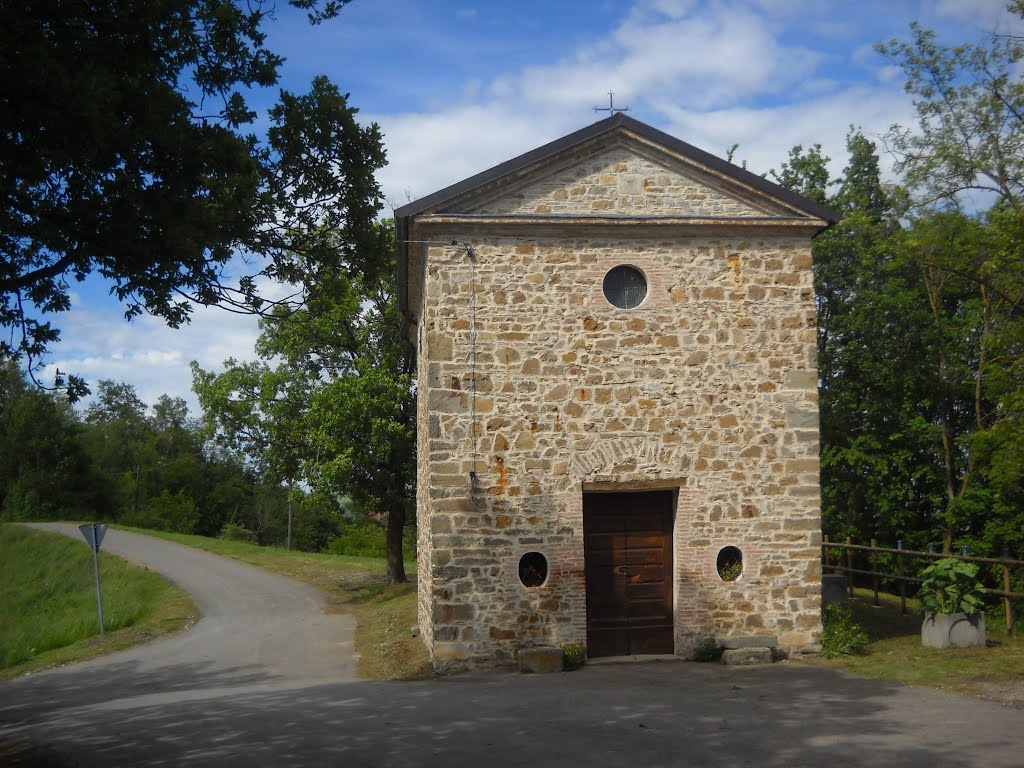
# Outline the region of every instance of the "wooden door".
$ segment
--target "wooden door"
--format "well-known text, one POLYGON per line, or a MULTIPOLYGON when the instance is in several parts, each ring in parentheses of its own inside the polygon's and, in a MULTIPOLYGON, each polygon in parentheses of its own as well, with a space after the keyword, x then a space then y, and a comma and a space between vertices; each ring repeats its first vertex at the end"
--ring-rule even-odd
POLYGON ((672 514, 674 493, 670 491, 630 493, 585 493, 583 503, 587 621, 587 648, 589 657, 601 656, 673 653, 672 514))

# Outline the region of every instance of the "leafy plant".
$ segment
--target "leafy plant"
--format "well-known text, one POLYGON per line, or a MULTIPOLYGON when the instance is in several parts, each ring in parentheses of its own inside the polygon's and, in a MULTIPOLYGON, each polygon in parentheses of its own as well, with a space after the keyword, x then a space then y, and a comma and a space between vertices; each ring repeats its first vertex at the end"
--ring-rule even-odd
POLYGON ((252 543, 256 543, 257 539, 256 534, 252 531, 244 526, 233 522, 228 522, 223 525, 218 538, 231 541, 240 541, 252 543))
POLYGON ((566 671, 572 671, 580 668, 584 666, 586 661, 586 650, 585 646, 574 643, 561 645, 563 656, 563 669, 566 671))
POLYGON ((742 562, 735 561, 721 567, 721 577, 723 581, 734 581, 738 579, 742 573, 743 569, 742 562))
POLYGON ((925 612, 948 614, 963 613, 967 615, 973 615, 984 610, 984 591, 978 579, 978 566, 953 558, 946 558, 929 565, 922 573, 923 581, 917 595, 925 612))
POLYGON ((827 658, 832 658, 851 655, 869 642, 869 637, 862 627, 854 621, 850 609, 841 603, 831 603, 824 607, 823 612, 822 655, 827 658))
POLYGON ((693 660, 697 662, 711 662, 719 660, 722 655, 722 650, 715 638, 709 636, 697 644, 694 649, 693 656, 693 660))

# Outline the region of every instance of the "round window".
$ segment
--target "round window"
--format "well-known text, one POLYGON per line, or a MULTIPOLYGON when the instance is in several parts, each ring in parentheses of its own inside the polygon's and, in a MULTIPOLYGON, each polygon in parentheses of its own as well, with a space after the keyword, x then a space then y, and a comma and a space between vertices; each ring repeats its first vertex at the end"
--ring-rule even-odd
POLYGON ((519 564, 519 577, 524 586, 529 587, 538 587, 542 585, 547 578, 548 572, 548 565, 547 560, 544 555, 538 552, 527 552, 521 558, 519 564))
POLYGON ((723 581, 735 581, 742 573, 743 567, 742 554, 741 550, 734 546, 728 546, 721 549, 717 557, 716 567, 719 574, 723 581))
POLYGON ((647 282, 643 273, 635 267, 624 265, 613 267, 605 276, 603 284, 604 295, 611 304, 621 309, 631 309, 640 305, 646 296, 647 290, 647 282))

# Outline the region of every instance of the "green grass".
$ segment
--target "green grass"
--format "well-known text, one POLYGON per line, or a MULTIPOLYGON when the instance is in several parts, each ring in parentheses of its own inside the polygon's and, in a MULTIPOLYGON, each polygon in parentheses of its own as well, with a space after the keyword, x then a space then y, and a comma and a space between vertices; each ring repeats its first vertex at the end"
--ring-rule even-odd
POLYGON ((870 641, 861 651, 850 656, 830 660, 820 659, 813 662, 842 669, 869 678, 943 689, 962 693, 999 698, 998 690, 1006 686, 1019 686, 1024 676, 1024 638, 1018 635, 1009 636, 1001 629, 988 629, 988 648, 950 649, 925 648, 921 643, 920 633, 922 620, 916 600, 907 599, 907 615, 901 615, 899 596, 880 594, 880 607, 873 606, 873 595, 867 590, 856 590, 856 597, 849 602, 854 620, 866 630, 870 641))
POLYGON ((158 537, 226 556, 323 588, 328 592, 328 611, 353 614, 357 623, 355 647, 359 655, 358 674, 364 678, 395 680, 422 679, 434 675, 425 646, 411 631, 417 620, 417 604, 413 563, 406 563, 410 583, 387 586, 385 579, 386 571, 384 560, 380 558, 311 553, 214 538, 116 526, 121 529, 158 537))
POLYGON ((90 658, 126 648, 182 628, 194 620, 196 613, 191 597, 156 574, 101 552, 100 569, 106 634, 99 635, 91 553, 86 544, 61 535, 32 530, 10 524, 0 525, 0 679, 7 679, 31 671, 90 658))

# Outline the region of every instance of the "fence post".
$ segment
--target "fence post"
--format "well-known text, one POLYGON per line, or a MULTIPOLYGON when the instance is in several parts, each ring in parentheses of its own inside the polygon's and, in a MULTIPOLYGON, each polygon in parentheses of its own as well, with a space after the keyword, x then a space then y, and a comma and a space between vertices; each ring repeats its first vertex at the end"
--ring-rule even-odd
MULTIPOLYGON (((1008 637, 1013 635, 1013 614, 1010 596, 1004 596, 1004 604, 1007 632, 1008 637)), ((1003 591, 1009 593, 1010 591, 1010 581, 1009 566, 1003 563, 1003 591)), ((1003 554, 1005 558, 1009 559, 1009 550, 1005 548, 1003 554)))
POLYGON ((878 558, 876 549, 877 545, 877 540, 873 537, 870 541, 871 551, 872 575, 872 581, 874 596, 874 607, 880 606, 879 599, 878 558))
POLYGON ((852 545, 852 537, 848 536, 846 540, 847 547, 846 551, 847 569, 847 576, 848 594, 851 599, 854 595, 853 576, 852 570, 853 566, 852 560, 853 556, 851 547, 852 545))
POLYGON ((829 546, 829 538, 827 534, 823 536, 822 557, 822 573, 825 574, 830 566, 828 544, 829 546))

